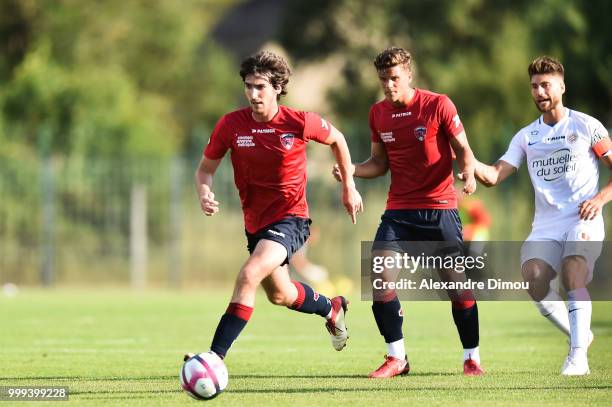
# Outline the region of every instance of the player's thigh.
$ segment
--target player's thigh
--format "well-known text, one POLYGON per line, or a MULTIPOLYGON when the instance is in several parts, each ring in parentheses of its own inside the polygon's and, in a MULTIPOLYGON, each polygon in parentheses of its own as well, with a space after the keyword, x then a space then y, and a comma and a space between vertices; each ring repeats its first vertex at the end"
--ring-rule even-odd
POLYGON ((403 254, 397 250, 385 249, 378 249, 372 250, 372 267, 371 280, 383 278, 383 281, 396 281, 401 270, 397 261, 401 262, 403 254))
POLYGON ((389 284, 397 281, 402 270, 400 263, 403 254, 396 250, 379 248, 372 251, 372 269, 370 276, 372 291, 372 297, 374 301, 387 301, 395 297, 396 293, 395 289, 389 288, 389 284))
POLYGON ((284 245, 277 242, 265 239, 260 239, 253 252, 242 268, 239 277, 239 281, 243 280, 258 283, 268 276, 284 262, 287 257, 287 251, 284 245))
POLYGON ((600 217, 592 221, 579 221, 568 230, 564 244, 562 256, 562 271, 564 282, 569 282, 569 279, 584 279, 585 285, 592 280, 595 263, 598 258, 601 254, 603 246, 603 239, 605 235, 603 221, 600 217))

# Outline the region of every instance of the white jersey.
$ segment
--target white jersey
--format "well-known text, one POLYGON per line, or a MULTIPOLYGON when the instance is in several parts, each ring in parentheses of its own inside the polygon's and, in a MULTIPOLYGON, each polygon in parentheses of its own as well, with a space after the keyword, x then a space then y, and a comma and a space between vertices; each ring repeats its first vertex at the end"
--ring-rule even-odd
POLYGON ((579 204, 585 200, 590 199, 598 192, 599 171, 598 166, 598 158, 593 149, 600 150, 603 145, 608 146, 610 142, 607 131, 599 121, 588 115, 567 108, 565 116, 553 126, 544 123, 542 116, 532 123, 519 131, 513 138, 507 151, 500 159, 518 168, 526 156, 527 167, 535 192, 535 213, 532 227, 534 231, 544 229, 553 229, 579 219, 579 204))

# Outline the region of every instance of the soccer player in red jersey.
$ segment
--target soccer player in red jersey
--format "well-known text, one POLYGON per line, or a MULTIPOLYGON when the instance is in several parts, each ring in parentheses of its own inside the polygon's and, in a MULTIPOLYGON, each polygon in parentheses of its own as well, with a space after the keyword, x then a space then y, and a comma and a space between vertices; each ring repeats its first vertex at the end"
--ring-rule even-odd
MULTIPOLYGON (((474 157, 455 107, 447 96, 412 87, 411 55, 405 49, 395 47, 384 50, 376 58, 374 63, 385 98, 371 107, 369 118, 371 133, 371 155, 366 161, 351 168, 351 174, 357 177, 370 178, 382 176, 390 169, 391 183, 386 208, 376 234, 372 256, 392 257, 398 252, 404 252, 399 242, 436 241, 450 242, 455 254, 463 251, 461 225, 457 209, 457 198, 453 183, 453 150, 464 180, 463 192, 469 194, 475 192, 474 157)), ((387 344, 388 354, 384 363, 369 375, 374 378, 390 377, 408 373, 409 369, 402 333, 403 313, 395 289, 375 291, 372 310, 380 332, 387 344)), ((452 300, 452 313, 464 350, 464 374, 469 375, 481 375, 484 371, 480 368, 478 315, 477 306, 471 292, 466 292, 452 300)), ((339 181, 343 179, 342 171, 335 167, 334 174, 339 181)), ((397 271, 385 270, 382 275, 397 275, 397 271)))
POLYGON ((261 52, 244 60, 240 72, 249 106, 225 115, 216 124, 196 172, 196 183, 202 211, 209 217, 219 212, 219 204, 212 190, 214 174, 225 153, 230 149, 235 181, 241 201, 250 256, 238 274, 229 306, 219 322, 210 349, 223 358, 250 318, 255 302, 256 289, 261 283, 270 302, 301 312, 324 316, 335 350, 343 350, 348 337, 344 319, 348 302, 341 296, 330 299, 316 292, 306 284, 290 280, 287 265, 290 258, 304 243, 309 235, 310 220, 306 198, 306 143, 311 140, 330 146, 344 179, 342 201, 354 224, 358 212, 363 210, 362 201, 349 170, 351 163, 350 155, 344 136, 327 121, 314 113, 298 111, 278 104, 280 97, 286 94, 286 88, 291 71, 285 60, 270 52, 261 52))

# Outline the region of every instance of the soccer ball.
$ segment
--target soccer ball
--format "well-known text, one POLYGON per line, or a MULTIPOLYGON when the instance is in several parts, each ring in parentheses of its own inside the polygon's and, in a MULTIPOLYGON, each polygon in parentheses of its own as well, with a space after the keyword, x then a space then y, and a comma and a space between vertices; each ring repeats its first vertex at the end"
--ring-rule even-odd
POLYGON ((223 361, 218 355, 211 351, 192 356, 183 365, 180 374, 180 380, 182 388, 192 397, 199 400, 212 399, 225 390, 228 383, 228 371, 223 361))

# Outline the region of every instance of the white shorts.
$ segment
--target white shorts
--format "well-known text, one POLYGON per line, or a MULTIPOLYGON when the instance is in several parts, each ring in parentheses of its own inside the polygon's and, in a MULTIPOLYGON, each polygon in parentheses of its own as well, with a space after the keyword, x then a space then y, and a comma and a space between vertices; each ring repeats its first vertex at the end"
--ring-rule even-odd
POLYGON ((585 257, 589 271, 588 282, 592 280, 594 265, 602 250, 605 234, 603 218, 600 216, 591 221, 578 220, 568 223, 559 225, 553 229, 534 229, 521 248, 521 265, 531 259, 541 259, 550 265, 557 274, 561 271, 562 260, 569 256, 576 255, 585 257))

